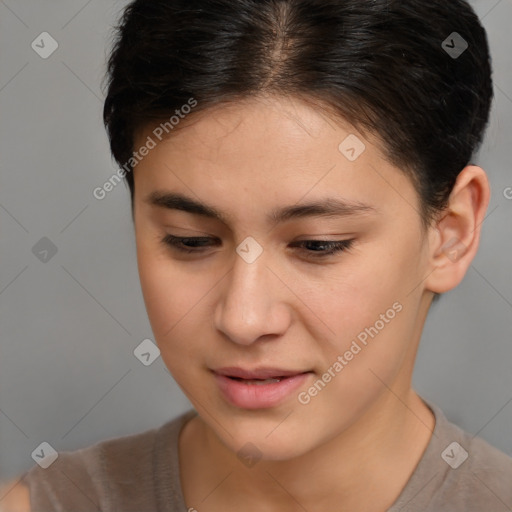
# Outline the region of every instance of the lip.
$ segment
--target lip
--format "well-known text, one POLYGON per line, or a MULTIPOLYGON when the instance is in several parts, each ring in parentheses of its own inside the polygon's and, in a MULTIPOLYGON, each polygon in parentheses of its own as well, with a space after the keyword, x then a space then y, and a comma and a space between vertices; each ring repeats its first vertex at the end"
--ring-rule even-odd
POLYGON ((309 370, 288 370, 271 367, 260 367, 252 370, 248 370, 237 367, 224 367, 213 370, 216 374, 244 379, 264 379, 282 377, 289 377, 307 372, 309 370))
POLYGON ((291 370, 286 370, 275 368, 260 368, 249 370, 233 367, 212 370, 220 391, 226 400, 234 406, 245 409, 263 409, 277 406, 287 398, 309 378, 311 371, 291 370), (262 380, 281 377, 281 381, 262 384, 249 384, 243 381, 254 379, 262 380), (242 380, 235 380, 233 377, 242 380))

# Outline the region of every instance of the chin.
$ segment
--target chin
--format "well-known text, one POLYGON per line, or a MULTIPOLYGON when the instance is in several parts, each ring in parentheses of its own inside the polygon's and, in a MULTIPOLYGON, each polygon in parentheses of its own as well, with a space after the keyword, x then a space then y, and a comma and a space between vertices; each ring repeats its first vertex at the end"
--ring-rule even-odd
POLYGON ((264 439, 249 441, 245 438, 240 440, 236 447, 232 441, 229 447, 243 463, 247 455, 254 458, 254 460, 274 462, 284 461, 288 461, 304 455, 308 450, 302 441, 298 439, 280 437, 276 437, 274 440, 264 439))
POLYGON ((228 428, 229 434, 217 425, 210 425, 221 442, 243 462, 245 455, 259 460, 274 461, 286 461, 301 456, 314 447, 311 443, 305 443, 305 436, 309 434, 300 430, 300 425, 289 425, 285 427, 274 420, 261 422, 253 420, 249 422, 232 422, 228 428))

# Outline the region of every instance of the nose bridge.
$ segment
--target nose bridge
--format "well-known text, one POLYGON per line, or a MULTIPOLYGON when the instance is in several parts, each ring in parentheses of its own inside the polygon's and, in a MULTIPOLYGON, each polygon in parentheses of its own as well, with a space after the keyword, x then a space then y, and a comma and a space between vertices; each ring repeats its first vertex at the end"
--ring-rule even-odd
POLYGON ((279 333, 283 327, 283 316, 279 317, 278 305, 279 299, 277 295, 275 277, 267 267, 266 251, 256 251, 255 243, 249 240, 243 242, 239 245, 232 269, 225 282, 215 315, 216 327, 223 332, 233 341, 240 344, 249 344, 255 341, 262 335, 279 333))

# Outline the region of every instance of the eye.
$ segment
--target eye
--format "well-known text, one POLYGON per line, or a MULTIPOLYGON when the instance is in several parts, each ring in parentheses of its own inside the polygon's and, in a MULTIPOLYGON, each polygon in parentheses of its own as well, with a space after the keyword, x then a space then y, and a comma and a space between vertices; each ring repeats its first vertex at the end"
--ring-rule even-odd
MULTIPOLYGON (((307 257, 320 258, 330 256, 336 253, 350 250, 355 239, 350 240, 305 240, 294 242, 290 247, 298 247, 307 253, 307 257)), ((218 240, 208 237, 178 237, 168 234, 161 240, 164 244, 179 252, 191 254, 193 253, 198 254, 204 252, 204 248, 211 246, 210 242, 217 242, 218 240)))
POLYGON ((162 239, 163 243, 181 252, 188 253, 196 253, 203 252, 200 248, 207 246, 208 241, 215 240, 211 238, 207 237, 178 237, 168 234, 162 239))
POLYGON ((349 240, 305 240, 293 243, 293 245, 303 248, 308 246, 313 247, 313 251, 305 249, 309 254, 307 255, 315 258, 319 258, 329 256, 339 252, 348 251, 353 246, 354 239, 349 240))

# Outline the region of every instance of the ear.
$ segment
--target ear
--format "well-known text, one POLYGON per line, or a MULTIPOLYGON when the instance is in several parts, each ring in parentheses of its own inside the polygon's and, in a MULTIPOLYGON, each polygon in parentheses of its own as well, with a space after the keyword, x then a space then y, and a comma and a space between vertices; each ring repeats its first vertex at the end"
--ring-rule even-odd
POLYGON ((443 293, 454 288, 461 282, 477 252, 479 244, 481 228, 490 198, 490 187, 485 171, 479 167, 471 165, 463 169, 458 176, 447 205, 441 216, 430 229, 429 238, 429 274, 424 283, 426 289, 436 293, 443 293))

